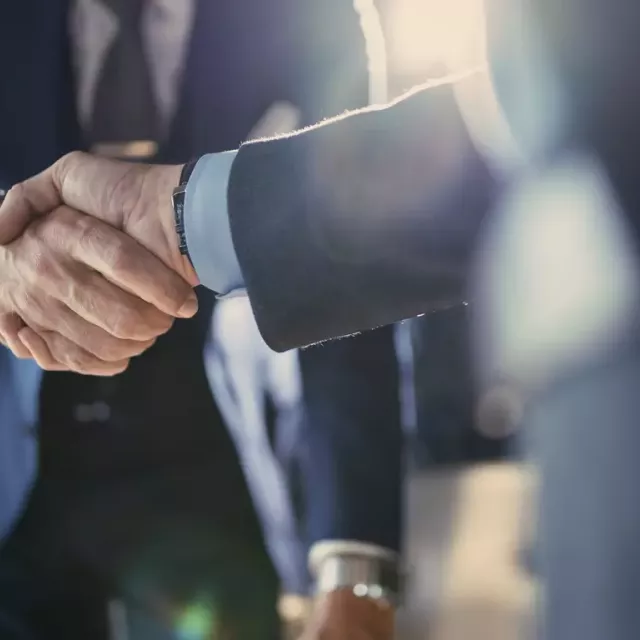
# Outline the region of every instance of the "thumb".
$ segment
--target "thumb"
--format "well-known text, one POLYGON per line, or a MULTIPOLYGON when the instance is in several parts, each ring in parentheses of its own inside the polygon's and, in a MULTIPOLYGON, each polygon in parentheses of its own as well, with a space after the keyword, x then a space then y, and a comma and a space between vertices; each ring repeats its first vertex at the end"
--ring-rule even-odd
POLYGON ((55 173, 52 166, 48 169, 27 181, 16 184, 5 195, 0 194, 0 245, 6 245, 19 237, 29 224, 36 218, 49 212, 61 204, 61 197, 54 178, 55 173))
POLYGON ((122 189, 130 186, 125 178, 135 179, 140 170, 137 165, 96 157, 86 153, 75 151, 64 156, 43 172, 16 185, 9 190, 0 206, 0 246, 15 240, 35 218, 49 213, 61 205, 65 204, 82 212, 99 218, 117 228, 122 226, 123 213, 128 203, 121 197, 114 198, 121 191, 131 194, 131 189, 122 189))

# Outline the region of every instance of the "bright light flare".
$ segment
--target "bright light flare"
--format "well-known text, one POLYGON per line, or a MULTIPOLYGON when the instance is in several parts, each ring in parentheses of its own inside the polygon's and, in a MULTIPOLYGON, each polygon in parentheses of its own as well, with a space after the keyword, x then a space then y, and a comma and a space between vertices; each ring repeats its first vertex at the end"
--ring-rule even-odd
POLYGON ((457 72, 482 65, 485 59, 484 8, 483 0, 394 0, 389 17, 389 58, 393 72, 403 75, 419 75, 429 71, 432 67, 444 68, 446 72, 457 72))

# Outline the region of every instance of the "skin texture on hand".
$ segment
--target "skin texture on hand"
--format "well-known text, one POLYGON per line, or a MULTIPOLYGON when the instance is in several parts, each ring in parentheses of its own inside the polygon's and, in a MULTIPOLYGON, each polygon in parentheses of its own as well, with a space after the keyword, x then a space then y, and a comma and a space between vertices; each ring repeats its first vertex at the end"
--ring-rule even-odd
POLYGON ((198 281, 188 260, 179 254, 170 194, 179 181, 180 167, 156 167, 111 161, 73 152, 42 173, 12 188, 0 209, 0 340, 19 357, 32 357, 44 368, 50 370, 68 370, 99 375, 112 375, 125 369, 129 359, 150 347, 155 338, 169 329, 174 317, 191 317, 197 310, 197 300, 191 287, 198 281))
POLYGON ((125 232, 158 257, 192 286, 198 284, 197 277, 189 261, 179 253, 178 238, 175 231, 171 195, 179 181, 181 166, 148 165, 111 160, 80 152, 74 152, 65 156, 42 173, 13 187, 8 193, 0 212, 0 245, 5 244, 20 235, 30 222, 64 204, 125 232))
POLYGON ((336 591, 319 597, 304 634, 299 640, 392 640, 394 635, 395 615, 394 609, 385 603, 366 598, 360 598, 347 589, 336 591))

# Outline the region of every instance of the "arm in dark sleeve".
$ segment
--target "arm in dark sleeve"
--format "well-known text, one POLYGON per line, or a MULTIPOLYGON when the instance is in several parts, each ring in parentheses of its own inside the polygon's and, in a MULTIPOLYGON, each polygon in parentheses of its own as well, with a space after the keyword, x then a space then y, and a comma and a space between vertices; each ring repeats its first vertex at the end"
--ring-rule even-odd
POLYGON ((402 432, 400 420, 399 377, 392 326, 352 338, 304 350, 299 353, 305 401, 304 453, 301 468, 305 501, 307 532, 310 545, 325 540, 350 540, 368 543, 398 551, 401 539, 401 512, 402 432))
POLYGON ((457 301, 463 296, 470 251, 484 215, 490 207, 497 189, 488 167, 474 148, 458 110, 450 83, 417 91, 389 107, 366 110, 287 137, 250 143, 241 147, 232 167, 228 193, 229 214, 233 241, 257 322, 265 340, 274 349, 280 351, 387 324, 457 301))

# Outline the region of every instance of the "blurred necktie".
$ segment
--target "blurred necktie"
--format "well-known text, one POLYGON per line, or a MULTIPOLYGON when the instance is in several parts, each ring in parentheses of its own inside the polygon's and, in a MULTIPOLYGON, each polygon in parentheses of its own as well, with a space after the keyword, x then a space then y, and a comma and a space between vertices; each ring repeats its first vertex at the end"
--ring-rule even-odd
POLYGON ((89 126, 89 137, 96 152, 108 155, 132 158, 145 158, 155 154, 160 135, 160 122, 149 65, 143 39, 142 24, 143 10, 146 0, 99 0, 118 20, 118 30, 104 57, 103 65, 99 72, 89 126))

